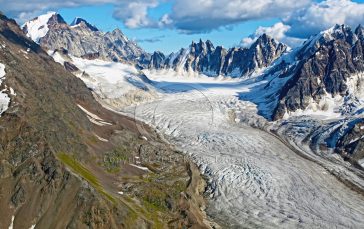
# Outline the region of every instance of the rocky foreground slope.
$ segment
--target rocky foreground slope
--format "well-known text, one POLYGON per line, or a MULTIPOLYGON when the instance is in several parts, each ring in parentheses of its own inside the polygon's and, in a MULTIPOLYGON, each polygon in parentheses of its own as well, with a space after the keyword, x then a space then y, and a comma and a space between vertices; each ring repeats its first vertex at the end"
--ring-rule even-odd
POLYGON ((98 104, 85 84, 57 63, 38 45, 26 37, 15 22, 0 14, 0 62, 5 68, 5 76, 0 87, 10 98, 9 107, 0 116, 0 228, 159 228, 172 227, 177 228, 188 227, 207 228, 208 226, 200 209, 203 205, 203 200, 199 194, 203 190, 204 184, 195 166, 186 160, 172 148, 161 141, 155 133, 145 126, 143 130, 148 133, 148 139, 137 129, 134 120, 114 113, 105 109, 98 104))

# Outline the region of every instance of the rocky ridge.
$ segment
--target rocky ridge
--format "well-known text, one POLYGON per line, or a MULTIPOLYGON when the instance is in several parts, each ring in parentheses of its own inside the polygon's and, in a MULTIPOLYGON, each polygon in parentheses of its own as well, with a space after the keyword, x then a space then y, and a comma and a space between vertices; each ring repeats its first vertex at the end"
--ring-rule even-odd
POLYGON ((79 57, 87 55, 96 55, 102 59, 117 62, 117 61, 122 62, 135 63, 144 62, 140 59, 146 59, 150 56, 134 42, 130 40, 124 35, 120 29, 116 29, 110 32, 104 33, 92 25, 82 18, 76 18, 71 25, 68 25, 60 15, 56 13, 48 13, 50 14, 40 16, 28 22, 23 25, 23 31, 30 37, 38 43, 44 48, 50 50, 65 49, 74 56, 79 57), (39 35, 39 34, 40 30, 44 32, 39 35), (43 31, 45 27, 47 30, 43 31))

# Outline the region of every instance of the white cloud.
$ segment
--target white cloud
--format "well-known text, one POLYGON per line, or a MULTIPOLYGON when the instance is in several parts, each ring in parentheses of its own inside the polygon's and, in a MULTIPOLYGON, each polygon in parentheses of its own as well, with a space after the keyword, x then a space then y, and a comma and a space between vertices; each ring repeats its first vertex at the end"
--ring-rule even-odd
POLYGON ((311 35, 334 26, 336 24, 346 24, 355 27, 359 24, 364 22, 364 4, 357 3, 350 0, 329 0, 319 3, 314 3, 307 7, 300 10, 295 11, 287 17, 283 19, 283 22, 292 27, 286 34, 295 37, 306 38, 311 35))
POLYGON ((157 7, 159 3, 155 0, 147 1, 143 0, 145 1, 133 1, 126 3, 124 3, 118 6, 113 15, 116 19, 118 19, 122 20, 127 27, 132 28, 149 27, 153 27, 157 26, 157 21, 150 19, 149 15, 148 14, 148 9, 157 7))
POLYGON ((299 38, 289 37, 285 34, 289 31, 291 27, 282 23, 283 22, 279 22, 270 27, 258 27, 254 34, 246 38, 242 39, 241 44, 244 47, 248 47, 253 43, 255 42, 257 38, 263 34, 266 34, 272 37, 276 40, 280 42, 284 43, 291 47, 295 47, 301 44, 305 40, 299 38))
POLYGON ((211 0, 176 0, 172 11, 168 17, 173 21, 175 27, 180 30, 193 33, 194 32, 205 32, 225 26, 228 26, 240 22, 257 19, 268 19, 270 18, 288 16, 293 11, 306 6, 311 3, 311 0, 290 1, 284 0, 221 0, 217 1, 211 0))
POLYGON ((21 23, 22 23, 39 15, 50 10, 55 11, 61 8, 70 8, 82 6, 87 5, 98 5, 110 3, 114 4, 127 1, 128 0, 54 0, 50 1, 40 0, 0 0, 1 10, 10 16, 15 18, 21 23))

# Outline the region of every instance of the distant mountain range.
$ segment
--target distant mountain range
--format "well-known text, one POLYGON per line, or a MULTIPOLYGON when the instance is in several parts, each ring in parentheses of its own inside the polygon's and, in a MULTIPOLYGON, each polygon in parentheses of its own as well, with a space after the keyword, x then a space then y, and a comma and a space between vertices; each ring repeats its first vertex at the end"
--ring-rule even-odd
POLYGON ((45 48, 49 50, 55 50, 66 49, 71 54, 75 56, 89 58, 100 58, 111 61, 118 62, 143 63, 142 59, 148 59, 149 55, 144 51, 134 42, 130 40, 118 29, 105 33, 100 31, 85 20, 77 17, 70 26, 65 22, 61 15, 54 13, 50 13, 38 17, 26 23, 22 27, 24 32, 31 38, 45 48))

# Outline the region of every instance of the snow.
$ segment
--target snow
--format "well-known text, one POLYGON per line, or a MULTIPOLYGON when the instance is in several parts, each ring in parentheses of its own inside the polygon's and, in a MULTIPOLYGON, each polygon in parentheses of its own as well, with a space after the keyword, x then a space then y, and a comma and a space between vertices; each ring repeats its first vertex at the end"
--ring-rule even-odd
MULTIPOLYGON (((364 187, 362 180, 345 167, 340 156, 326 160, 312 152, 308 146, 301 143, 314 128, 328 128, 326 132, 321 130, 318 142, 326 142, 329 136, 334 140, 344 132, 350 123, 337 123, 326 125, 329 121, 321 118, 339 114, 337 109, 346 99, 327 94, 318 103, 312 102, 307 110, 289 114, 288 119, 281 122, 270 123, 256 113, 268 114, 277 102, 276 91, 292 77, 279 78, 280 71, 264 77, 260 75, 247 80, 217 77, 212 78, 201 74, 191 77, 182 75, 177 71, 147 71, 143 72, 152 81, 147 87, 158 92, 157 96, 139 103, 135 102, 126 107, 122 103, 114 104, 113 109, 138 119, 152 126, 183 153, 191 157, 208 180, 207 194, 210 198, 207 213, 218 220, 226 221, 231 227, 288 228, 331 228, 339 225, 344 228, 357 227, 364 227, 364 201, 362 197, 339 181, 338 177, 351 180, 355 183, 364 187), (293 136, 286 139, 289 145, 269 132, 250 127, 252 126, 277 130, 280 136, 293 136), (335 137, 331 135, 338 128, 342 128, 335 137), (313 159, 307 161, 301 154, 313 159), (290 141, 294 138, 301 142, 290 141)), ((114 97, 118 90, 112 87, 111 81, 123 90, 130 87, 129 81, 123 80, 124 76, 139 74, 132 70, 132 66, 120 66, 115 63, 107 63, 100 60, 94 61, 73 59, 76 66, 90 74, 90 78, 79 76, 101 98, 103 103, 114 97)), ((287 67, 295 67, 294 51, 280 58, 291 64, 287 67)), ((136 168, 147 170, 146 167, 130 164, 136 168)), ((263 69, 262 75, 270 70, 263 69)))
POLYGON ((9 229, 13 229, 15 217, 16 216, 12 216, 11 225, 10 223, 9 229))
POLYGON ((149 171, 150 170, 146 167, 139 166, 134 164, 129 164, 132 166, 145 171, 149 171))
MULTIPOLYGON (((8 109, 10 101, 10 99, 7 93, 6 94, 7 89, 2 89, 4 90, 0 91, 0 116, 8 109)), ((5 65, 4 65, 0 63, 0 85, 2 84, 5 77, 5 65)), ((11 94, 13 94, 12 92, 11 94)))
MULTIPOLYGON (((70 60, 66 60, 73 63, 76 67, 80 69, 80 72, 73 73, 79 78, 84 81, 88 88, 98 95, 101 100, 111 108, 130 105, 130 104, 139 103, 150 100, 157 97, 157 93, 140 71, 137 70, 135 66, 122 63, 104 61, 99 59, 93 60, 89 60, 70 56, 70 60)), ((63 65, 66 57, 57 52, 49 51, 48 54, 52 56, 55 61, 63 65)))
POLYGON ((27 22, 22 26, 24 28, 26 25, 27 29, 27 36, 31 38, 34 41, 38 43, 39 43, 39 40, 47 34, 49 30, 48 26, 48 22, 51 17, 57 13, 55 12, 48 12, 47 14, 39 16, 35 19, 27 22))
POLYGON ((48 50, 47 53, 48 51, 48 55, 52 56, 52 58, 53 58, 55 62, 60 63, 62 65, 64 65, 65 60, 63 56, 58 52, 53 52, 55 51, 48 50))
POLYGON ((95 135, 97 138, 99 140, 103 142, 108 142, 108 140, 100 137, 99 136, 95 134, 95 135))
POLYGON ((112 124, 105 121, 98 116, 88 111, 80 105, 78 103, 77 105, 82 111, 86 113, 89 120, 93 123, 100 126, 112 125, 112 124))
POLYGON ((252 120, 257 109, 251 102, 238 100, 236 94, 242 89, 248 91, 252 88, 243 82, 229 82, 204 79, 199 83, 194 79, 179 79, 177 83, 174 77, 148 75, 154 82, 154 86, 162 88, 166 96, 153 101, 121 110, 147 123, 166 136, 167 140, 175 145, 179 150, 192 158, 199 166, 200 170, 208 179, 209 206, 206 212, 211 216, 229 223, 233 227, 243 227, 249 225, 262 228, 291 228, 302 227, 306 228, 333 227, 340 224, 347 228, 351 225, 364 226, 363 214, 364 202, 362 198, 339 181, 319 165, 301 157, 280 141, 270 134, 235 121, 234 115, 240 114, 239 118, 252 112, 252 120))
POLYGON ((290 117, 295 116, 310 116, 314 118, 317 117, 317 118, 326 119, 333 119, 341 117, 340 107, 341 108, 342 107, 344 99, 340 95, 332 96, 331 94, 327 94, 321 98, 320 101, 316 102, 311 97, 309 103, 305 110, 299 109, 293 112, 286 112, 284 118, 287 119, 290 117))

